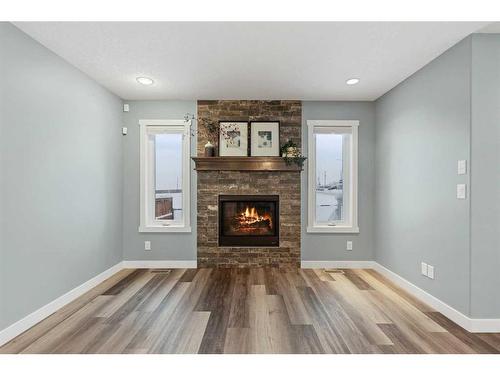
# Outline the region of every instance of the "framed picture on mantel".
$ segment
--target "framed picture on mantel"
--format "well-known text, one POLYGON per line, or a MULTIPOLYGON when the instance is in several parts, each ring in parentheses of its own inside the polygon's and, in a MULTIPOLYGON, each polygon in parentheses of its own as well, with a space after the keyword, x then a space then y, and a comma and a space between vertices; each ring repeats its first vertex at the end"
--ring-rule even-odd
POLYGON ((280 121, 259 121, 250 123, 251 133, 251 156, 279 156, 280 146, 280 121))
POLYGON ((219 124, 219 156, 248 156, 248 122, 237 122, 221 121, 219 124))

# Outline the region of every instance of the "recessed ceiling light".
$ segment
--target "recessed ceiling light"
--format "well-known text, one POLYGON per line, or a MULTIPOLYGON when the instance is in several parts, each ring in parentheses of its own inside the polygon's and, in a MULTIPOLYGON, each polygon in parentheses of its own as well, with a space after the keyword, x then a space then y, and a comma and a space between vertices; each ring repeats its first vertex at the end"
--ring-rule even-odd
POLYGON ((359 83, 360 79, 356 78, 350 78, 352 79, 348 79, 346 82, 347 85, 354 85, 358 83, 359 83))
POLYGON ((143 85, 151 85, 155 82, 150 78, 146 77, 140 77, 136 78, 137 82, 143 85))

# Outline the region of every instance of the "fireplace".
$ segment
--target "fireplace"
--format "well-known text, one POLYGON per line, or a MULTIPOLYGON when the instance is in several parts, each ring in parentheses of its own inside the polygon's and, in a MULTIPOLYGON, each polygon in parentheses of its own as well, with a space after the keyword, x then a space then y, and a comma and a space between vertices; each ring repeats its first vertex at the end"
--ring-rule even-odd
POLYGON ((279 246, 279 195, 219 195, 219 246, 238 246, 247 247, 262 246, 275 247, 279 246))

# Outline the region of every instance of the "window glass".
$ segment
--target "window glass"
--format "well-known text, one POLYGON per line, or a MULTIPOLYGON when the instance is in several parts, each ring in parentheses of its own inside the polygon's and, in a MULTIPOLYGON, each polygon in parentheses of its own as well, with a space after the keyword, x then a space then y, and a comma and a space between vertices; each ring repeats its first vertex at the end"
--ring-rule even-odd
POLYGON ((182 142, 183 144, 182 134, 178 133, 163 133, 159 134, 154 134, 154 156, 155 160, 154 171, 155 183, 154 181, 155 193, 155 220, 165 220, 182 221, 183 217, 183 195, 182 188, 183 184, 182 177, 182 142))
POLYGON ((327 133, 325 134, 316 134, 316 218, 316 223, 324 223, 342 221, 344 217, 343 202, 343 182, 344 178, 343 173, 343 135, 339 134, 327 133))

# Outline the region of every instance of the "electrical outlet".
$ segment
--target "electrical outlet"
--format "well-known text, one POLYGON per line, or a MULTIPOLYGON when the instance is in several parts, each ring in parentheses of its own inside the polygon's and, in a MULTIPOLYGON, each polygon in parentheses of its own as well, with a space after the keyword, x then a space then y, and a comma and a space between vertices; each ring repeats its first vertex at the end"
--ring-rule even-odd
POLYGON ((353 245, 352 241, 347 241, 346 246, 346 250, 351 251, 353 250, 353 245))
POLYGON ((151 241, 145 241, 144 244, 144 250, 148 251, 151 250, 151 241))
POLYGON ((434 279, 434 266, 428 265, 427 268, 427 275, 430 279, 434 279))
POLYGON ((421 274, 425 276, 427 276, 428 272, 428 265, 426 263, 422 262, 421 265, 421 274))
POLYGON ((457 199, 466 199, 466 184, 458 184, 457 183, 456 188, 457 199))

